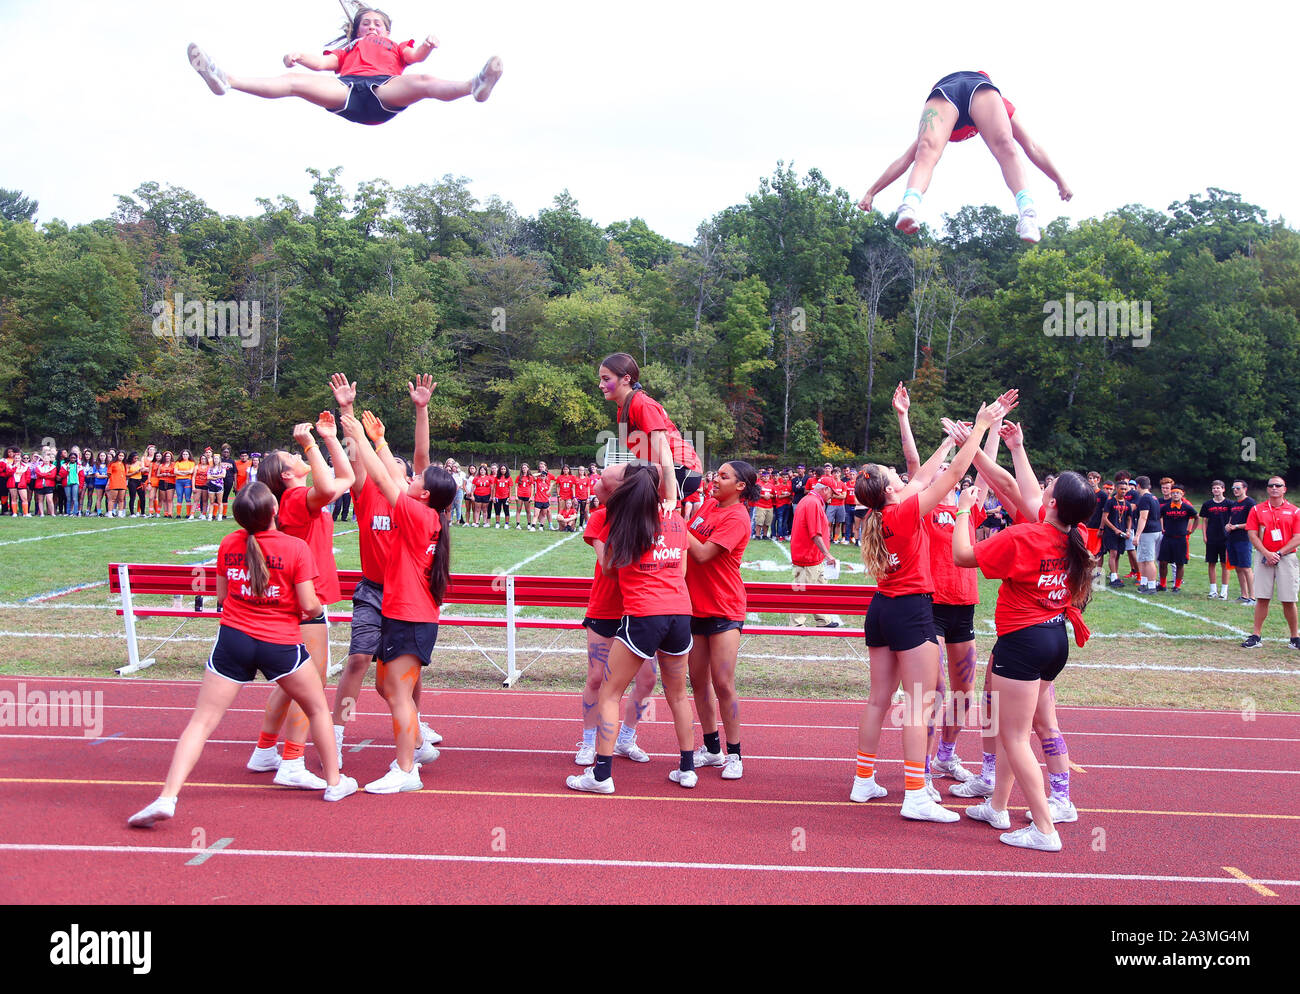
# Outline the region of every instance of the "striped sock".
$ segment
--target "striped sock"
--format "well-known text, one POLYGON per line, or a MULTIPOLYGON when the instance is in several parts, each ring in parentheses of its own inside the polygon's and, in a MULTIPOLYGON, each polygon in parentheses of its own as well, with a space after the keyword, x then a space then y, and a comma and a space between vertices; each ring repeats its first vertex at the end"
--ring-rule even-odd
POLYGON ((982 755, 982 768, 981 775, 984 780, 990 784, 994 784, 996 780, 996 754, 985 752, 982 755))
POLYGON ((868 754, 858 751, 857 758, 856 775, 861 778, 868 779, 874 777, 874 766, 876 759, 876 754, 868 754))
POLYGON ((1034 201, 1028 190, 1022 190, 1015 194, 1015 199, 1018 212, 1022 215, 1034 209, 1034 201))
POLYGON ((914 188, 907 188, 902 199, 903 206, 910 206, 914 209, 919 209, 922 201, 922 193, 914 188))
POLYGON ((924 765, 911 762, 904 762, 905 782, 905 787, 906 791, 921 790, 925 788, 925 782, 924 765))

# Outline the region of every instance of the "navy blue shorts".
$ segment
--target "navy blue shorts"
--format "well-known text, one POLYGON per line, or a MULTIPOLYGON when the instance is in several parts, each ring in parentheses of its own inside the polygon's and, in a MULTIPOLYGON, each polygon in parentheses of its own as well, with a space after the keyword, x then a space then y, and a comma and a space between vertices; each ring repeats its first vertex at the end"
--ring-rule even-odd
POLYGON ((1069 641, 1063 615, 1055 619, 998 637, 990 656, 990 665, 993 673, 1004 678, 1021 681, 1045 680, 1049 682, 1054 680, 1064 668, 1068 657, 1069 641))
POLYGON ((1253 568, 1253 545, 1248 541, 1231 540, 1227 544, 1227 554, 1228 564, 1236 568, 1253 568))
POLYGON ((933 622, 936 634, 947 643, 957 644, 974 641, 975 635, 973 626, 975 605, 958 605, 934 603, 932 608, 933 614, 933 622))
POLYGON ((634 617, 623 616, 616 637, 636 655, 644 659, 654 658, 659 651, 672 656, 686 655, 694 644, 691 636, 689 615, 662 615, 660 616, 634 617))
POLYGON ((381 637, 383 587, 363 577, 355 587, 352 602, 353 607, 349 648, 349 655, 369 654, 374 659, 378 659, 381 637))
POLYGON ((611 639, 616 637, 622 619, 601 619, 586 617, 582 621, 583 626, 602 638, 611 639))
POLYGON ((685 467, 675 467, 675 475, 678 483, 680 498, 684 500, 690 497, 698 491, 702 482, 702 475, 685 467))
POLYGON ((405 108, 388 109, 373 91, 393 77, 384 75, 370 76, 338 76, 339 82, 348 87, 348 96, 344 106, 337 110, 329 111, 351 122, 366 125, 377 125, 389 121, 405 108))
POLYGON ((891 651, 898 652, 910 650, 926 642, 937 643, 933 616, 932 597, 928 594, 913 594, 894 597, 878 593, 871 598, 865 621, 865 643, 870 648, 888 647, 891 651))
POLYGON ((693 635, 700 635, 706 637, 717 635, 733 629, 743 633, 744 621, 717 617, 700 617, 692 616, 690 622, 690 630, 693 635))
POLYGON ((237 629, 223 625, 219 629, 218 637, 207 662, 207 668, 227 679, 240 684, 252 682, 259 670, 268 681, 274 682, 296 670, 311 658, 303 644, 295 645, 272 643, 256 639, 237 629))
POLYGON ((416 657, 422 667, 430 664, 432 652, 436 643, 439 625, 435 622, 414 622, 383 617, 381 628, 381 637, 379 657, 386 662, 390 662, 404 655, 411 655, 416 657))
POLYGON ((927 99, 938 95, 946 99, 958 109, 959 116, 952 130, 956 131, 962 128, 975 128, 974 123, 969 114, 969 106, 974 93, 981 87, 989 87, 1000 93, 997 87, 983 74, 975 71, 960 71, 944 77, 935 84, 927 99))

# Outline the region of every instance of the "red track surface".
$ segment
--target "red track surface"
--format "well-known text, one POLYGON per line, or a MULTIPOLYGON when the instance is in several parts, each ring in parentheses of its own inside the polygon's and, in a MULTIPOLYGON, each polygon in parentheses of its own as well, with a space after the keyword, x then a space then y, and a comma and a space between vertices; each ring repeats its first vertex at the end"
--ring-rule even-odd
MULTIPOLYGON (((615 758, 615 796, 581 795, 564 787, 579 731, 577 695, 512 691, 426 691, 423 714, 445 738, 441 760, 423 768, 424 791, 393 796, 358 795, 326 805, 316 793, 284 789, 243 768, 258 727, 267 685, 246 687, 210 742, 181 796, 176 818, 147 831, 127 829, 125 817, 153 799, 198 692, 194 682, 98 681, 5 677, 0 692, 67 690, 103 691, 103 739, 91 739, 78 728, 2 727, 5 762, 0 774, 0 901, 7 903, 314 903, 601 902, 614 893, 638 903, 773 902, 1011 903, 1300 903, 1299 716, 1125 709, 1061 708, 1072 759, 1086 770, 1071 779, 1080 821, 1059 827, 1065 848, 1056 855, 1010 849, 989 826, 967 819, 952 825, 904 822, 898 815, 902 776, 899 733, 886 729, 879 779, 892 791, 887 799, 862 806, 847 802, 861 702, 747 700, 742 703, 746 772, 741 781, 724 781, 710 768, 690 792, 666 780, 677 750, 665 704, 638 735, 653 762, 641 765, 615 758)), ((373 690, 365 692, 345 752, 345 771, 363 783, 382 774, 392 757, 390 718, 373 690)), ((964 731, 958 749, 978 757, 978 736, 964 731)), ((1023 798, 1013 793, 1013 828, 1022 824, 1023 798)))

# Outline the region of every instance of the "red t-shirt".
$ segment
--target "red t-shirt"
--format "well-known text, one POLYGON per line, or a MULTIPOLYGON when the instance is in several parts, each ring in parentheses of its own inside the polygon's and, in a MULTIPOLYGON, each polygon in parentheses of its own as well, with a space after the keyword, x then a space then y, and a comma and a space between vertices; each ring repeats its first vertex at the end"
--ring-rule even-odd
POLYGON ((393 544, 392 508, 376 483, 368 474, 361 488, 352 487, 356 520, 358 524, 361 568, 366 579, 383 586, 386 566, 393 544))
POLYGON ((832 506, 843 506, 845 501, 846 485, 844 481, 840 479, 835 479, 832 485, 831 494, 829 504, 832 506))
MULTIPOLYGON (((623 615, 623 601, 617 572, 606 574, 597 562, 593 579, 593 585, 586 614, 590 618, 607 620, 620 619, 623 615)), ((599 507, 591 513, 583 532, 584 541, 593 546, 595 541, 608 542, 608 531, 605 507, 599 507)))
POLYGON ((749 515, 742 501, 724 509, 710 497, 693 516, 688 527, 691 534, 703 543, 714 542, 726 550, 707 562, 701 563, 688 558, 686 579, 691 602, 691 613, 697 617, 713 617, 744 621, 747 609, 747 600, 740 572, 740 565, 751 534, 749 515))
POLYGON ((562 474, 556 479, 557 497, 564 500, 570 500, 574 498, 577 481, 577 478, 571 474, 562 474))
MULTIPOLYGON (((931 571, 934 582, 934 602, 939 604, 970 605, 979 604, 977 571, 973 568, 957 566, 953 560, 953 533, 956 521, 956 505, 940 504, 926 516, 923 523, 929 542, 931 571)), ((976 530, 987 516, 978 504, 970 510, 967 526, 973 544, 976 530)))
POLYGON ((1278 508, 1271 507, 1267 501, 1256 503, 1249 512, 1246 523, 1248 532, 1260 531, 1261 542, 1269 552, 1276 552, 1292 539, 1298 526, 1297 514, 1300 509, 1284 500, 1278 508), (1280 533, 1280 537, 1274 539, 1273 534, 1275 529, 1280 533))
POLYGON ((494 478, 494 495, 496 499, 509 499, 513 480, 508 476, 503 477, 499 476, 494 478))
POLYGON ((534 485, 534 481, 531 475, 526 476, 521 474, 518 479, 516 487, 516 495, 518 499, 527 501, 532 499, 534 485))
POLYGON ((1069 605, 1067 581, 1069 537, 1050 524, 1017 524, 974 545, 976 562, 986 577, 1004 580, 999 589, 995 614, 995 624, 998 635, 1008 634, 1054 618, 1064 612, 1069 605))
POLYGON ((886 504, 882 511, 882 528, 890 564, 884 577, 876 577, 879 593, 891 596, 931 593, 935 590, 930 568, 930 558, 928 534, 922 524, 919 508, 919 494, 914 494, 900 503, 886 504))
POLYGON ((477 475, 473 478, 474 494, 475 497, 490 497, 492 492, 494 477, 487 475, 477 475))
POLYGON ((845 495, 844 502, 846 507, 855 507, 857 504, 855 489, 856 475, 845 480, 845 495))
POLYGON ((773 498, 775 507, 783 507, 791 504, 791 495, 792 489, 790 481, 778 479, 773 484, 773 498))
POLYGON ((627 424, 627 447, 636 458, 646 461, 651 461, 650 434, 655 431, 663 431, 667 434, 673 462, 695 472, 702 472, 702 464, 694 448, 682 438, 679 430, 667 415, 663 407, 645 394, 644 390, 636 390, 629 396, 625 405, 619 409, 618 422, 627 424))
POLYGON ((300 631, 302 612, 295 588, 298 582, 316 579, 317 571, 313 556, 305 542, 277 530, 262 532, 255 536, 267 565, 268 581, 266 594, 260 599, 252 595, 245 569, 247 532, 241 529, 226 536, 220 544, 216 569, 227 578, 227 595, 223 605, 220 625, 240 631, 255 639, 275 644, 296 645, 302 642, 300 631))
POLYGON ((765 480, 760 478, 759 485, 760 496, 754 503, 754 507, 761 509, 769 509, 773 508, 774 486, 770 480, 765 480))
POLYGON ((549 503, 551 488, 554 483, 556 478, 549 473, 544 477, 539 476, 534 479, 535 487, 534 498, 536 502, 545 503, 549 503))
POLYGON ((385 568, 382 613, 385 618, 413 622, 438 622, 439 609, 429 588, 430 574, 441 526, 439 512, 404 493, 393 507, 393 545, 385 568))
POLYGON ((590 498, 593 486, 593 481, 591 475, 577 477, 575 483, 575 492, 577 500, 584 501, 590 498))
POLYGON ((645 617, 665 615, 690 615, 691 603, 683 570, 683 560, 687 558, 688 540, 685 524, 681 516, 674 511, 660 516, 661 532, 654 544, 637 563, 621 568, 619 574, 624 614, 633 617, 645 617))
POLYGON ((280 499, 278 519, 280 529, 287 534, 305 541, 310 549, 318 570, 315 581, 315 590, 322 605, 329 605, 342 599, 333 547, 334 521, 325 507, 313 515, 309 514, 307 507, 308 486, 298 486, 287 489, 280 499))
POLYGON ((400 53, 403 48, 414 47, 414 38, 401 42, 379 35, 364 35, 338 49, 326 50, 323 54, 336 56, 339 60, 338 75, 372 76, 377 75, 400 76, 406 67, 400 53))
POLYGON ((799 566, 811 566, 825 562, 826 558, 813 542, 814 536, 819 535, 829 547, 829 525, 822 496, 816 492, 810 492, 795 507, 791 536, 791 556, 793 564, 799 566))

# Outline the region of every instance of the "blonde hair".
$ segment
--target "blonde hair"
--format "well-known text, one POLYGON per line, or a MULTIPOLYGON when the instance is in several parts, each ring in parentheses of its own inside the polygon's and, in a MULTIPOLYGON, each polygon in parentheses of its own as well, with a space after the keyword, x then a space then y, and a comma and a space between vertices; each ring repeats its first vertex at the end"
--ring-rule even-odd
POLYGON ((888 572, 890 556, 883 533, 883 518, 881 513, 885 503, 885 489, 889 482, 882 467, 876 464, 866 464, 858 475, 854 487, 856 500, 867 509, 862 532, 862 561, 867 572, 878 580, 888 572))

